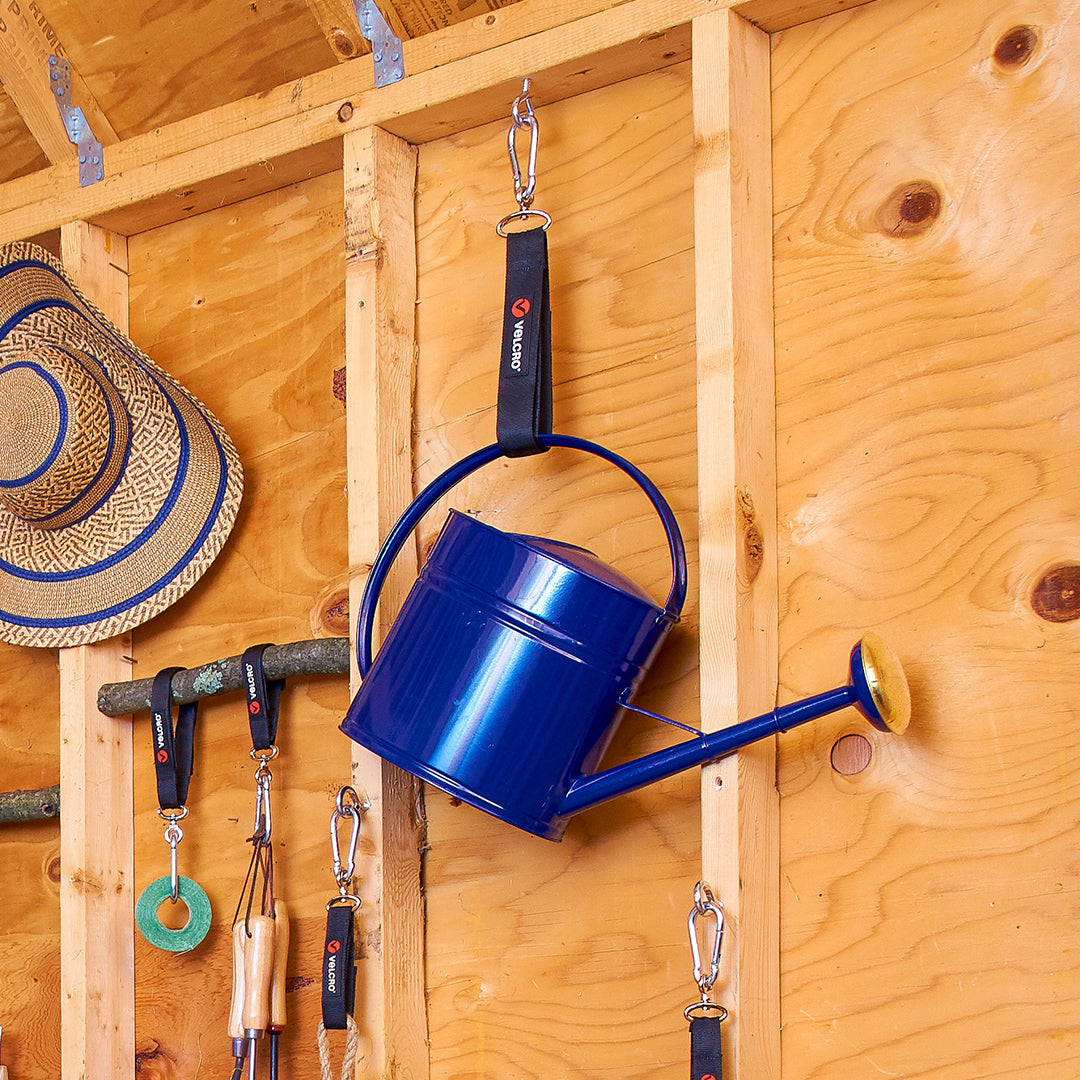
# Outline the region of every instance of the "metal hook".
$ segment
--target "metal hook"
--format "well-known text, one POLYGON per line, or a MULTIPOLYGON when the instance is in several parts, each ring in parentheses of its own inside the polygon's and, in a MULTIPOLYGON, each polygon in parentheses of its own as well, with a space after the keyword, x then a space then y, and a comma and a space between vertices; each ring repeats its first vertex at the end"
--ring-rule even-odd
POLYGON ((693 966, 693 976, 702 995, 702 1001, 707 1002, 707 993, 713 986, 719 974, 722 942, 724 927, 723 905, 714 896, 706 882, 699 881, 694 892, 694 905, 688 917, 688 928, 693 966), (698 920, 709 917, 715 918, 715 927, 707 974, 702 963, 702 953, 698 930, 698 920))
POLYGON ((256 780, 257 788, 256 792, 255 811, 252 840, 257 841, 259 846, 264 846, 270 844, 272 832, 272 817, 270 791, 270 785, 272 778, 272 773, 266 766, 266 758, 262 758, 256 774, 256 780))
POLYGON ((514 184, 514 194, 521 211, 527 210, 533 202, 536 182, 536 169, 538 145, 538 123, 529 97, 530 81, 526 76, 523 81, 521 94, 514 100, 511 109, 512 123, 508 133, 508 149, 514 184), (519 129, 529 129, 529 146, 527 172, 523 184, 523 178, 516 147, 516 136, 519 129))
POLYGON ((168 823, 164 831, 164 838, 170 845, 170 900, 174 904, 179 900, 179 883, 177 847, 184 834, 178 823, 179 819, 186 815, 187 811, 185 807, 182 814, 164 815, 168 823))
POLYGON ((355 857, 359 838, 362 814, 368 809, 370 805, 366 799, 362 800, 351 786, 346 785, 339 790, 334 811, 330 818, 330 836, 334 875, 341 898, 349 896, 348 890, 355 871, 355 857), (342 861, 339 834, 340 819, 351 816, 352 823, 346 858, 342 861))

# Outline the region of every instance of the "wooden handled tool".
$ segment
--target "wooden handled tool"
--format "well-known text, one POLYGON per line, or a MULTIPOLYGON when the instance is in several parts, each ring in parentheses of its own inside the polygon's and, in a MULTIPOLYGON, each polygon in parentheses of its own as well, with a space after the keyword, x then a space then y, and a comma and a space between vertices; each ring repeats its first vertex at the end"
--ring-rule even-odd
POLYGON ((232 937, 233 949, 233 971, 232 994, 228 1023, 228 1036, 234 1040, 245 1038, 242 1017, 244 1002, 244 982, 246 943, 246 931, 244 921, 240 920, 234 925, 232 937))
POLYGON ((267 1029, 269 1018, 269 992, 274 960, 275 919, 266 915, 252 916, 247 919, 247 926, 251 936, 246 940, 244 972, 244 988, 242 1018, 245 1035, 250 1040, 258 1037, 267 1029))
POLYGON ((270 1080, 278 1080, 278 1044, 280 1033, 285 1026, 287 1017, 286 1010, 285 988, 289 938, 289 928, 287 906, 282 900, 275 898, 273 903, 275 927, 273 968, 270 991, 270 1013, 268 1030, 270 1042, 269 1055, 269 1070, 270 1080))
POLYGON ((286 1024, 287 1017, 285 992, 286 972, 290 932, 289 927, 287 906, 283 900, 274 898, 274 921, 273 966, 270 990, 270 1008, 269 1027, 280 1031, 286 1024))

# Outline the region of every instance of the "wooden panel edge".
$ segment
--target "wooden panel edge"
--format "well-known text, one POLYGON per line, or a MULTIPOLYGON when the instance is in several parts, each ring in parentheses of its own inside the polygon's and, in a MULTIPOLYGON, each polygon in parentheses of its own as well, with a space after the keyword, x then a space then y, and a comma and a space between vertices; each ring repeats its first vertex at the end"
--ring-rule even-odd
MULTIPOLYGON (((699 379, 698 416, 702 725, 709 730, 724 727, 774 708, 778 665, 775 524, 775 404, 771 267, 771 173, 769 41, 766 34, 730 11, 696 18, 693 25, 693 88, 695 135, 695 253, 699 379)), ((768 738, 702 770, 702 873, 725 906, 724 966, 717 992, 732 1013, 724 1031, 735 1080, 779 1076, 779 806, 776 792, 774 741, 768 738)))
MULTIPOLYGON (((344 189, 346 224, 346 370, 350 585, 350 612, 358 613, 363 586, 382 539, 412 495, 412 410, 415 358, 416 250, 414 203, 417 157, 414 147, 378 128, 350 132, 344 139, 344 189)), ((372 1075, 390 1075, 422 1080, 429 1072, 425 994, 424 921, 421 864, 426 838, 419 781, 354 745, 353 780, 372 802, 366 821, 374 851, 375 872, 364 875, 362 919, 365 939, 379 944, 361 956, 356 1010, 372 1075)), ((416 572, 415 547, 402 553, 381 609, 383 620, 397 610, 400 591, 416 572)), ((352 688, 359 689, 359 678, 354 666, 352 688)))

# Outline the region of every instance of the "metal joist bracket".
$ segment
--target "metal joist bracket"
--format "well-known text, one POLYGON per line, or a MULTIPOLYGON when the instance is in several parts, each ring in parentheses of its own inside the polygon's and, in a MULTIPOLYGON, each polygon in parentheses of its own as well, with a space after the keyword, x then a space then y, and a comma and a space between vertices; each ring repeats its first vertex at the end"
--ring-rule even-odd
POLYGON ((86 187, 104 179, 104 170, 102 144, 96 139, 82 110, 72 105, 71 92, 71 70, 69 61, 50 54, 49 61, 50 87, 54 95, 69 139, 78 149, 80 187, 86 187))
POLYGON ((371 43, 374 63, 374 83, 377 88, 402 80, 405 76, 402 43, 394 34, 388 25, 374 0, 353 0, 354 6, 362 35, 371 43))

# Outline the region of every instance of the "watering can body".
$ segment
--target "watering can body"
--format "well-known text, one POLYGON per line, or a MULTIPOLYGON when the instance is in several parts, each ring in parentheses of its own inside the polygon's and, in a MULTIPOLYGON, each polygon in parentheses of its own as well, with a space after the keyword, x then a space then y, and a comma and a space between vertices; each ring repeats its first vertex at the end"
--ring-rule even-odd
POLYGON ((372 664, 370 642, 375 603, 393 557, 425 511, 463 477, 499 455, 497 446, 488 447, 456 464, 421 493, 389 534, 371 571, 358 620, 358 659, 364 681, 340 727, 351 739, 456 797, 530 833, 557 841, 566 827, 565 798, 576 782, 595 771, 616 729, 619 718, 680 611, 685 595, 685 554, 675 518, 660 493, 634 466, 602 447, 569 436, 541 436, 550 445, 582 449, 614 462, 642 486, 661 518, 672 556, 673 584, 666 604, 658 605, 632 581, 584 549, 554 540, 506 533, 453 509, 372 664))
POLYGON ((550 540, 505 533, 452 509, 427 561, 388 634, 342 727, 346 734, 398 766, 523 830, 551 839, 560 838, 567 822, 559 807, 577 776, 594 773, 616 729, 619 703, 631 697, 674 619, 635 586, 584 550, 550 540))

